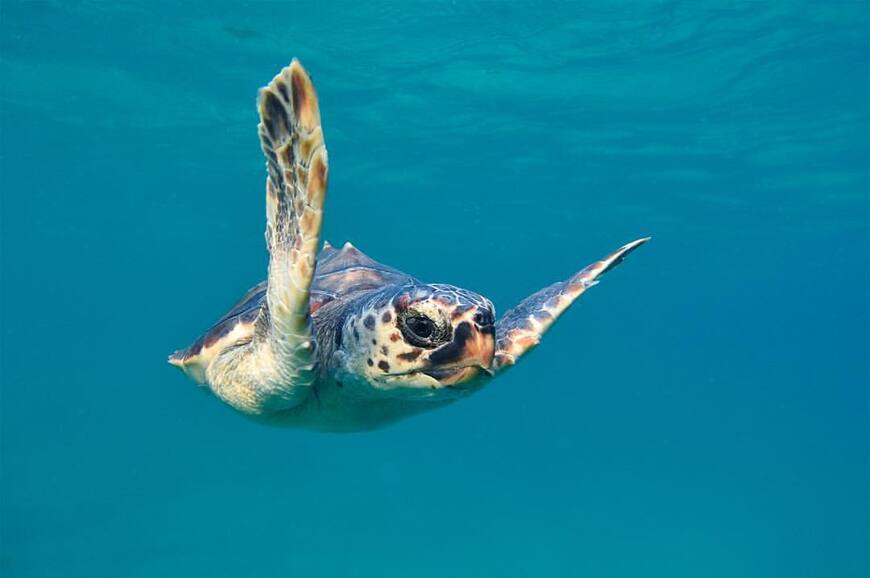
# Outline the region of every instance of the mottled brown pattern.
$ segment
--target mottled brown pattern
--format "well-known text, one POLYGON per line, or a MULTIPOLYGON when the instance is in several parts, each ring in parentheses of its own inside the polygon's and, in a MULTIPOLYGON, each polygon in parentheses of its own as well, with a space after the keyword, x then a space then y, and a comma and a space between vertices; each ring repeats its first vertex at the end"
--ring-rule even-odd
POLYGON ((518 336, 514 341, 515 345, 519 346, 521 348, 525 349, 534 345, 538 344, 538 338, 536 334, 527 334, 518 336))
POLYGON ((535 311, 534 316, 536 320, 542 323, 552 320, 552 315, 545 310, 535 311))
POLYGON ((282 81, 277 81, 275 85, 282 97, 285 102, 289 102, 290 100, 287 85, 282 81))
POLYGON ((327 166, 325 158, 323 154, 317 154, 313 159, 308 176, 308 186, 310 197, 310 202, 315 206, 320 206, 323 202, 323 198, 327 185, 327 166))
POLYGON ((287 145, 287 146, 282 147, 276 151, 276 156, 284 166, 293 166, 295 162, 292 146, 287 145))
POLYGON ((467 312, 474 307, 470 305, 460 305, 455 308, 451 314, 451 318, 454 322, 464 316, 467 312))
POLYGON ((291 81, 293 85, 293 99, 292 103, 297 115, 300 115, 303 108, 305 106, 307 94, 306 93, 305 80, 302 75, 294 72, 291 76, 291 81))
POLYGON ((318 257, 317 267, 314 280, 314 289, 328 291, 338 297, 361 291, 381 289, 386 286, 399 283, 412 278, 406 274, 371 259, 348 243, 339 252, 331 248, 324 249, 318 257))
POLYGON ((416 348, 408 352, 397 354, 397 358, 401 360, 410 362, 416 360, 421 354, 423 350, 418 348, 416 348))
POLYGON ((410 304, 411 299, 408 294, 402 294, 395 297, 393 301, 394 308, 399 312, 406 310, 410 304))
POLYGON ((313 88, 306 74, 300 68, 291 70, 293 91, 292 90, 293 104, 293 109, 303 127, 310 130, 319 124, 319 113, 317 109, 316 97, 313 93, 313 88))
POLYGON ((309 134, 301 137, 299 142, 300 158, 307 159, 311 159, 313 151, 322 144, 323 140, 322 129, 319 127, 309 134))
POLYGON ((304 231, 310 231, 314 230, 318 227, 320 219, 319 215, 313 211, 305 210, 302 214, 300 220, 301 229, 304 231))
POLYGON ((276 95, 268 90, 264 90, 261 99, 261 114, 269 136, 272 142, 280 141, 287 138, 289 134, 288 129, 290 124, 286 114, 284 106, 276 95))
POLYGON ((622 247, 605 258, 586 267, 566 281, 556 283, 539 291, 525 299, 496 322, 497 349, 495 359, 495 368, 514 364, 517 359, 539 343, 541 337, 564 311, 589 287, 595 284, 602 274, 610 270, 623 260, 626 255, 647 241, 649 238, 637 240, 622 247))

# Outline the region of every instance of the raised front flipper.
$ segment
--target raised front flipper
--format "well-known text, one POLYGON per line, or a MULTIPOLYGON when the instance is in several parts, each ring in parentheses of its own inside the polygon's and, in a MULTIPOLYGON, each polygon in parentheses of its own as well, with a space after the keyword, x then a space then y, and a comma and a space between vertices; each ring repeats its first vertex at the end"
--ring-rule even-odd
POLYGON ((514 364, 520 357, 539 343, 541 337, 555 321, 585 290, 598 282, 599 277, 620 263, 627 254, 650 239, 646 237, 627 244, 605 258, 588 266, 566 281, 558 282, 531 295, 501 317, 496 323, 496 351, 492 368, 496 371, 514 364))
POLYGON ((309 77, 298 61, 294 61, 260 91, 258 105, 260 117, 259 134, 268 169, 266 238, 270 256, 268 278, 256 301, 245 307, 244 318, 223 320, 200 347, 178 352, 169 359, 199 381, 205 381, 218 396, 237 409, 247 413, 260 414, 287 409, 306 399, 317 376, 316 344, 312 335, 309 302, 319 240, 327 181, 327 155, 323 139, 317 95, 309 77))
POLYGON ((261 120, 259 130, 262 149, 267 159, 267 221, 266 236, 270 257, 266 309, 258 321, 258 331, 271 346, 282 385, 274 393, 290 402, 305 394, 315 378, 315 344, 311 334, 309 299, 316 261, 327 182, 327 154, 323 138, 318 101, 312 82, 298 61, 294 61, 260 91, 258 106, 261 120))

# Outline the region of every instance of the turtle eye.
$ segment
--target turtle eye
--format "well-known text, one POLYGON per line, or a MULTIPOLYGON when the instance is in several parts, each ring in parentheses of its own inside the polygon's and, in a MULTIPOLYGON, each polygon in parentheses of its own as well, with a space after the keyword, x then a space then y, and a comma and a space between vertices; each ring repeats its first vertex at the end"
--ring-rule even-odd
POLYGON ((415 316, 413 317, 406 318, 405 323, 409 330, 415 335, 424 339, 428 339, 434 333, 434 323, 429 318, 421 316, 415 316))
POLYGON ((434 348, 450 339, 450 331, 449 327, 439 323, 427 316, 417 311, 409 310, 404 315, 400 315, 399 323, 399 327, 407 342, 418 347, 434 348))

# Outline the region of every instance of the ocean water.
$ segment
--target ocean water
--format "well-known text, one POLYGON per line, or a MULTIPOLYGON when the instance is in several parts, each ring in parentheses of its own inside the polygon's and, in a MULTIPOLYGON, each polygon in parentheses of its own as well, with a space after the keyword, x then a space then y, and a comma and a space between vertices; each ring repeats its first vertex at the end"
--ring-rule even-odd
POLYGON ((76 2, 4 0, 0 6, 0 148, 2 339, 0 366, 0 574, 6 577, 377 576, 860 578, 868 575, 868 297, 868 198, 870 150, 870 21, 866 1, 809 2, 355 3, 76 2), (311 72, 319 93, 332 173, 323 237, 335 244, 350 240, 371 256, 429 281, 451 282, 487 294, 501 311, 632 239, 651 234, 654 239, 580 299, 521 364, 472 398, 372 433, 339 435, 263 427, 238 416, 164 362, 167 354, 189 343, 265 273, 263 168, 256 132, 255 91, 296 55, 311 72))

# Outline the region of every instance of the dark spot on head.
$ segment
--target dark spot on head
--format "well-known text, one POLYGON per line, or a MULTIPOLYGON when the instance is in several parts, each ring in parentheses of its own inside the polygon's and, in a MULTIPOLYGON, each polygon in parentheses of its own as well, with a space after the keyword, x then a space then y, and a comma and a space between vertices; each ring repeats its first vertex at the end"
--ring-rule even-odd
POLYGON ((401 337, 400 337, 399 333, 395 333, 395 332, 390 335, 390 339, 392 342, 396 342, 400 340, 401 337))
POLYGON ((370 366, 370 367, 374 365, 373 360, 370 358, 368 358, 367 361, 368 366, 370 366))
POLYGON ((387 356, 389 355, 389 351, 386 345, 382 346, 381 346, 380 350, 383 355, 387 356))
POLYGON ((337 380, 335 381, 336 385, 338 388, 342 388, 343 386, 342 382, 337 380))
MULTIPOLYGON (((481 309, 474 314, 473 320, 477 325, 482 326, 490 325, 494 323, 494 319, 493 314, 489 310, 481 309)), ((545 312, 541 312, 543 313, 549 317, 549 315, 545 312)))
POLYGON ((373 315, 370 314, 365 317, 364 322, 363 322, 365 327, 370 330, 374 330, 375 326, 375 319, 373 315))
POLYGON ((385 311, 382 316, 382 320, 384 323, 388 323, 391 321, 392 317, 391 313, 389 311, 385 311))
POLYGON ((356 342, 359 343, 360 339, 360 337, 357 328, 354 326, 352 330, 354 337, 356 342))
POLYGON ((378 362, 378 366, 382 371, 387 372, 388 372, 390 368, 389 364, 386 361, 382 360, 378 362))
POLYGON ((402 353, 397 355, 398 358, 404 361, 412 361, 418 358, 422 352, 422 349, 415 349, 406 353, 402 353))
POLYGON ((462 322, 457 327, 454 333, 453 339, 451 342, 436 350, 430 354, 429 359, 433 364, 444 364, 459 361, 463 354, 466 342, 470 337, 472 332, 471 325, 467 322, 462 322))
POLYGON ((376 339, 373 338, 372 340, 372 344, 375 345, 377 345, 377 343, 376 339))

